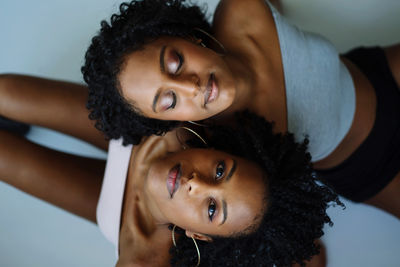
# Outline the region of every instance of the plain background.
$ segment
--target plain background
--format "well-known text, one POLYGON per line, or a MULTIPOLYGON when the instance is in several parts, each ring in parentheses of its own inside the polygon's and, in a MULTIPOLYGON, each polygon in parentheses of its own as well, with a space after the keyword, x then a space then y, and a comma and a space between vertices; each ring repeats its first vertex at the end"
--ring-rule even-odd
MULTIPOLYGON (((22 73, 50 78, 82 82, 80 67, 83 62, 83 56, 92 36, 99 28, 99 22, 103 19, 108 19, 111 14, 116 11, 120 1, 112 0, 36 0, 1 0, 0 5, 0 73, 22 73)), ((0 266, 14 267, 25 266, 85 266, 112 266, 115 262, 114 248, 104 239, 95 225, 18 191, 0 182, 0 266)), ((400 1, 396 0, 301 0, 283 0, 283 12, 290 20, 302 28, 321 33, 333 42, 341 52, 353 47, 363 45, 384 45, 400 42, 400 1)), ((360 204, 352 204, 346 200, 346 209, 335 208, 330 210, 334 226, 326 229, 326 234, 323 240, 328 248, 328 267, 374 267, 379 266, 392 267, 399 266, 400 238, 400 221, 382 211, 360 204)), ((36 127, 29 133, 29 138, 52 147, 79 154, 105 158, 106 154, 74 139, 36 127)), ((199 1, 208 3, 210 14, 218 1, 199 1)))

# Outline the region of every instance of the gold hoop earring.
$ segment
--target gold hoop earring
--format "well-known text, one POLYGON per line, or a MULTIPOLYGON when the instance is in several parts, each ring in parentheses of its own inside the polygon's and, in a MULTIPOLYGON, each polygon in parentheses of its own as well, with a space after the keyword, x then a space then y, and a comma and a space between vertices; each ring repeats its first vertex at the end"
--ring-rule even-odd
MULTIPOLYGON (((193 241, 196 248, 198 259, 196 267, 198 267, 200 264, 200 253, 197 243, 193 237, 191 237, 193 241)), ((176 225, 174 225, 172 229, 172 238, 173 244, 175 248, 177 247, 176 244, 174 232, 175 234, 175 231, 176 225)))
POLYGON ((172 229, 172 239, 174 247, 176 247, 175 235, 174 234, 176 226, 175 224, 172 229))
MULTIPOLYGON (((217 52, 218 54, 222 55, 226 54, 227 51, 221 42, 220 42, 213 36, 207 32, 201 29, 196 27, 195 29, 194 27, 194 30, 199 32, 205 35, 212 40, 221 48, 223 53, 222 54, 217 52)), ((200 44, 204 47, 208 47, 206 45, 201 42, 200 44)))
POLYGON ((197 126, 204 127, 209 127, 209 125, 204 124, 193 121, 186 121, 189 123, 197 126))
POLYGON ((179 129, 183 129, 188 131, 193 134, 199 139, 200 139, 203 144, 207 147, 208 147, 208 145, 206 141, 195 131, 187 127, 183 126, 180 127, 179 126, 175 132, 176 133, 176 137, 178 141, 181 145, 183 150, 187 149, 185 142, 179 137, 178 131, 179 129))

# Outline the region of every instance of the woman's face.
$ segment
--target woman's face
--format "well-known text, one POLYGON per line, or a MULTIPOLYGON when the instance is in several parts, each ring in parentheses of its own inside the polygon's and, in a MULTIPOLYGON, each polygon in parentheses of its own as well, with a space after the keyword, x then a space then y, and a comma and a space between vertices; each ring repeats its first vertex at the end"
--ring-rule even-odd
POLYGON ((205 235, 228 236, 243 231, 248 227, 258 223, 265 208, 265 200, 266 188, 263 181, 263 171, 259 166, 251 162, 226 153, 209 149, 190 149, 168 155, 153 162, 149 170, 145 186, 145 190, 151 211, 159 223, 172 223, 188 231, 205 235))
POLYGON ((232 73, 223 58, 212 50, 181 38, 162 37, 144 46, 144 49, 136 51, 126 56, 122 69, 118 77, 123 97, 141 111, 144 116, 161 120, 195 121, 209 118, 227 109, 233 102, 236 92, 234 78, 232 73))

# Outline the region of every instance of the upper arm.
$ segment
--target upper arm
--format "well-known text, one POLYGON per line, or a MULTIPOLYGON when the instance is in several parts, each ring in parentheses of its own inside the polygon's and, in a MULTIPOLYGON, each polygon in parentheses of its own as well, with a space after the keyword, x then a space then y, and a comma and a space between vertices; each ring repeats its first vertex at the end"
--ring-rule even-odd
POLYGON ((94 122, 88 118, 89 111, 86 108, 86 104, 88 92, 87 87, 79 84, 24 75, 8 74, 0 74, 0 114, 8 118, 30 124, 38 125, 68 134, 93 144, 103 149, 107 149, 108 143, 101 132, 94 127, 94 122))
POLYGON ((57 151, 35 144, 19 136, 0 130, 0 180, 25 192, 77 215, 88 219, 94 222, 96 221, 96 208, 103 177, 105 162, 101 160, 86 158, 57 151))

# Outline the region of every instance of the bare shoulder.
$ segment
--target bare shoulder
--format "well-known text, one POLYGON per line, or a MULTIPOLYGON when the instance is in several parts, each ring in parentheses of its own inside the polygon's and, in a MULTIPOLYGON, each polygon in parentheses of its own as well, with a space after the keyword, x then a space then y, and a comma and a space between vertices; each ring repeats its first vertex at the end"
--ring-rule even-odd
POLYGON ((270 31, 275 32, 275 26, 271 11, 265 0, 221 0, 215 12, 213 23, 214 30, 217 36, 223 35, 238 36, 248 35, 252 36, 256 36, 260 34, 264 35, 268 35, 270 31))

